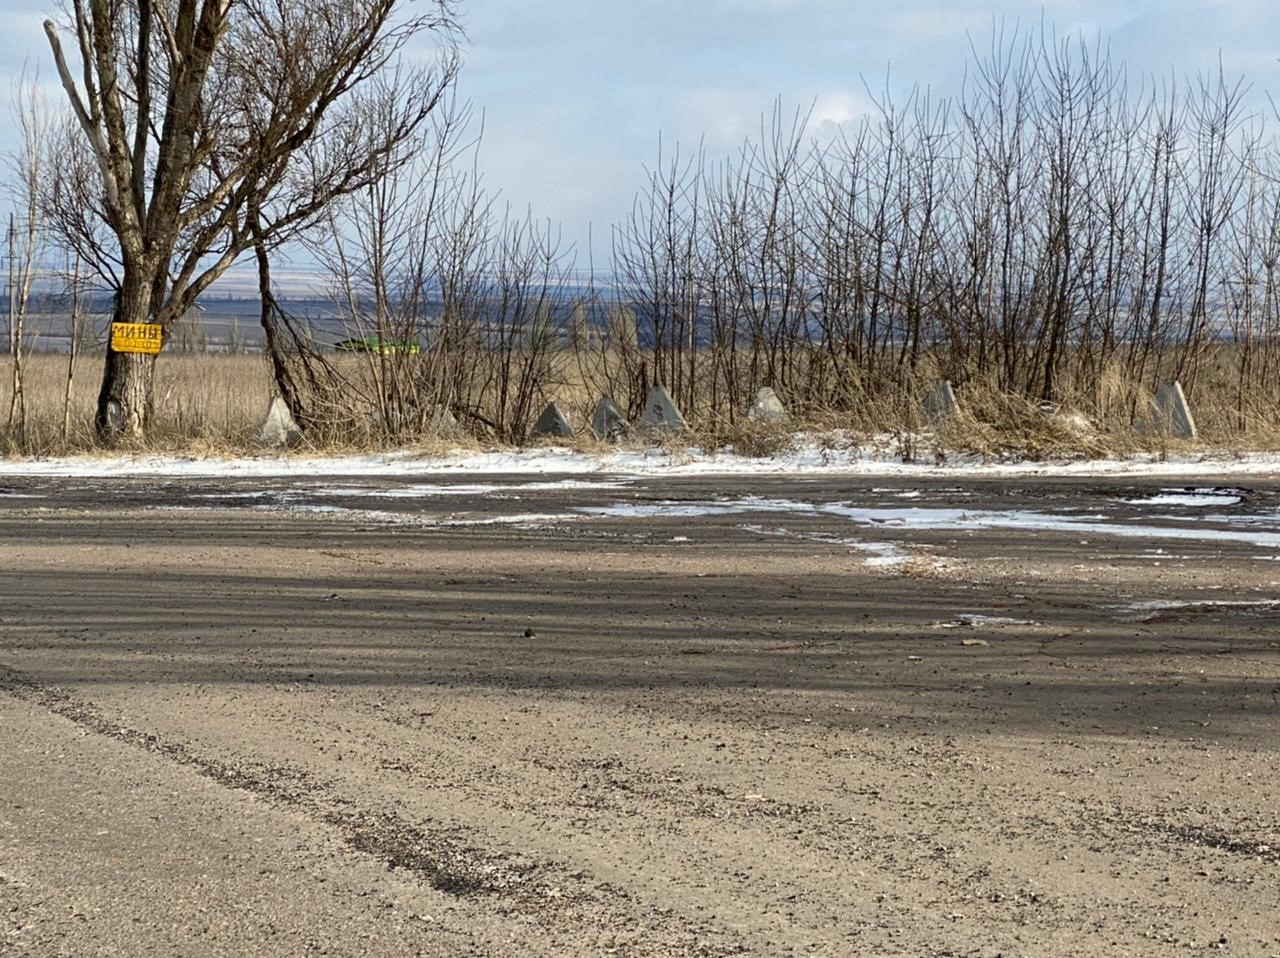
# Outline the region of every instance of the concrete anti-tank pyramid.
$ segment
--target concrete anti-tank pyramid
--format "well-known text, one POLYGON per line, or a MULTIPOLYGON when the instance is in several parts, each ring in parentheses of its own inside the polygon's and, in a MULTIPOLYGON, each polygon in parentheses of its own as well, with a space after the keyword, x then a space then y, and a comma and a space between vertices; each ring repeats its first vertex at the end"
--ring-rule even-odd
POLYGON ((688 424, 664 385, 655 384, 647 395, 644 412, 639 421, 639 427, 646 429, 675 432, 685 430, 688 424))
POLYGON ((1153 402, 1153 413, 1157 428, 1176 438, 1193 441, 1197 436, 1197 428, 1180 382, 1176 381, 1159 387, 1153 402))
POLYGON ((293 417, 287 405, 281 397, 274 397, 271 402, 267 413, 259 431, 259 444, 271 448, 282 448, 292 445, 301 439, 303 433, 293 417))
POLYGON ((923 410, 927 420, 936 421, 947 419, 958 411, 958 403, 951 382, 947 380, 940 380, 923 402, 923 410))
POLYGON ((546 436, 560 438, 573 438, 574 432, 567 419, 558 406, 553 402, 546 406, 535 423, 532 432, 534 436, 546 436))
POLYGON ((434 407, 429 421, 431 430, 438 438, 447 440, 460 438, 463 432, 456 418, 447 405, 438 404, 434 407))
POLYGON ((765 386, 759 389, 755 399, 748 411, 748 420, 754 422, 785 422, 790 418, 786 408, 771 387, 765 386))
POLYGON ((616 441, 630 432, 630 424, 618 407, 610 397, 606 396, 601 398, 596 405, 593 413, 591 425, 592 431, 599 441, 616 441))

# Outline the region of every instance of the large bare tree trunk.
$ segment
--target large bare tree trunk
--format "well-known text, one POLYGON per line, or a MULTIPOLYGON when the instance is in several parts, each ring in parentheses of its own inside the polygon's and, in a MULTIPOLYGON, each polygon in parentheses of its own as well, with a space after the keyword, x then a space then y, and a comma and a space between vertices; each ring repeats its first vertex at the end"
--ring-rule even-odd
POLYGON ((99 395, 95 426, 99 438, 109 443, 125 438, 142 439, 151 415, 155 356, 114 352, 108 347, 102 387, 99 395))
MULTIPOLYGON (((95 426, 99 439, 109 444, 123 438, 141 439, 144 435, 152 412, 155 356, 115 352, 108 343, 102 386, 98 399, 95 426)), ((144 289, 130 289, 130 278, 126 277, 112 316, 112 322, 137 323, 155 322, 150 313, 150 298, 144 289)))

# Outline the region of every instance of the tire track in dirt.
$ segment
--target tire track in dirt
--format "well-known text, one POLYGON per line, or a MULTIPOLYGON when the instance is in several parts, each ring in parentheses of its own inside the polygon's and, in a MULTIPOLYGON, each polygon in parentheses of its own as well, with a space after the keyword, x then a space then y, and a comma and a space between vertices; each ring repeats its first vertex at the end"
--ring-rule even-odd
POLYGON ((111 720, 92 704, 76 698, 60 689, 43 685, 19 671, 0 664, 0 690, 34 703, 87 731, 145 751, 191 769, 222 786, 248 792, 274 806, 294 810, 334 830, 351 849, 382 861, 388 868, 407 870, 438 891, 467 899, 481 896, 493 899, 504 914, 525 914, 540 921, 594 927, 634 928, 636 924, 653 926, 647 939, 653 947, 633 946, 618 954, 715 958, 749 952, 745 942, 708 942, 708 928, 676 928, 670 913, 658 908, 647 911, 616 888, 602 884, 588 889, 585 883, 547 863, 512 855, 497 853, 476 846, 460 829, 424 827, 392 812, 363 809, 329 795, 326 787, 300 768, 252 761, 232 763, 198 755, 183 744, 111 720))

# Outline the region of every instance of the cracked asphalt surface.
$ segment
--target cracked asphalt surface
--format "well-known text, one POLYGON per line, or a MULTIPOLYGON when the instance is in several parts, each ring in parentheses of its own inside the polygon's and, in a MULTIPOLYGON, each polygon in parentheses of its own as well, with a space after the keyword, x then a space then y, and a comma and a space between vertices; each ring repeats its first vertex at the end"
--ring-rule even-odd
POLYGON ((0 955, 700 955, 1280 955, 1280 480, 1069 479, 911 481, 842 477, 629 478, 604 475, 273 479, 0 479, 0 955))

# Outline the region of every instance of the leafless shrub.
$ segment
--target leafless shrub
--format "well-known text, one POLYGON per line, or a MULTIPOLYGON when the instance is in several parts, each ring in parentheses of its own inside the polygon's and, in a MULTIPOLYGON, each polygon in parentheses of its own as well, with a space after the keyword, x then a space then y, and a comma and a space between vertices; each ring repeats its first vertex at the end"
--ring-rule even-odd
MULTIPOLYGON (((341 362, 306 327, 276 307, 264 277, 268 344, 282 390, 304 428, 335 434, 369 431, 388 441, 422 438, 457 418, 468 429, 508 443, 522 441, 542 405, 566 377, 561 355, 573 349, 572 314, 564 310, 562 291, 572 264, 554 228, 496 205, 458 160, 469 146, 467 112, 450 99, 412 145, 415 159, 386 168, 375 183, 335 204, 322 224, 308 235, 307 244, 332 277, 331 293, 354 351, 341 362)), ((266 251, 259 262, 269 278, 266 251)))
POLYGON ((48 112, 39 93, 38 78, 24 72, 13 88, 10 104, 11 113, 18 135, 17 150, 7 158, 8 173, 7 186, 14 210, 7 219, 8 304, 7 349, 12 358, 10 398, 6 425, 7 441, 21 446, 26 440, 27 418, 24 365, 29 346, 27 339, 26 320, 32 300, 33 289, 43 264, 49 241, 44 216, 39 204, 40 189, 49 149, 48 112))
POLYGON ((1179 378, 1195 401, 1206 402, 1228 387, 1241 429, 1277 390, 1280 355, 1280 298, 1276 293, 1280 243, 1280 156, 1243 104, 1246 87, 1218 71, 1183 84, 1131 82, 1100 41, 1059 37, 1050 26, 1030 33, 996 26, 986 47, 975 43, 966 85, 954 99, 939 101, 916 89, 900 100, 883 93, 874 114, 846 128, 834 142, 811 142, 805 116, 775 108, 756 139, 723 164, 664 155, 615 239, 615 260, 625 302, 640 312, 639 377, 665 380, 684 407, 732 420, 752 390, 766 383, 797 408, 858 410, 890 404, 903 422, 904 396, 927 388, 930 377, 977 384, 1024 403, 1055 402, 1107 423, 1131 423, 1147 391, 1179 378))

